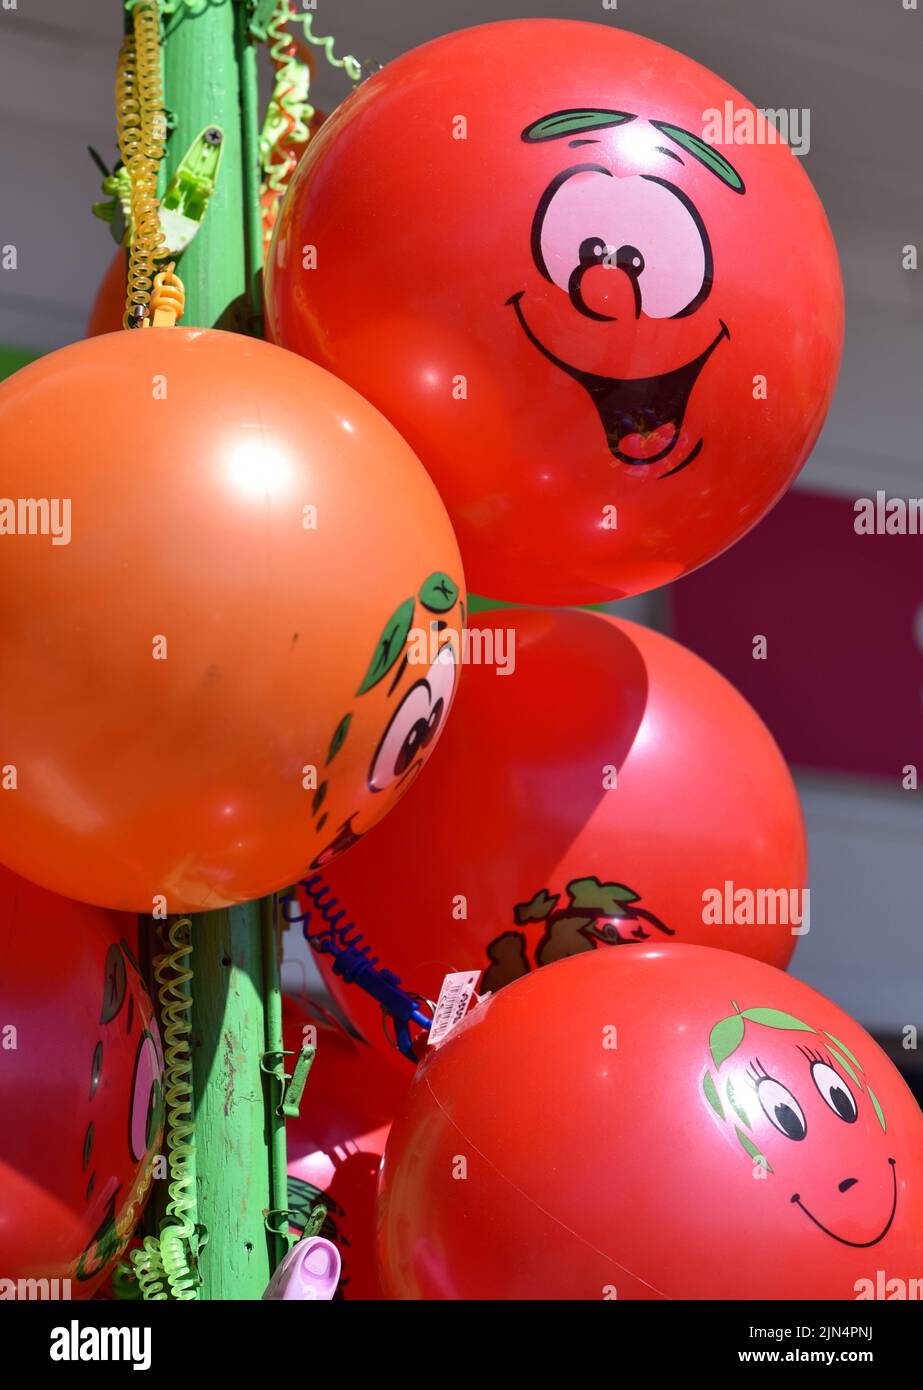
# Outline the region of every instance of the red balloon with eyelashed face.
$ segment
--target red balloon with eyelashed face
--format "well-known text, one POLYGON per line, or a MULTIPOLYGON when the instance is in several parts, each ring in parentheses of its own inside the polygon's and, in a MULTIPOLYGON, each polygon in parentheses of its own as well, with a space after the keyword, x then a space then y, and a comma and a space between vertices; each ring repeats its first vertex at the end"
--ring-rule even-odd
POLYGON ((446 36, 405 55, 361 86, 327 123, 298 168, 281 213, 268 266, 268 320, 274 340, 319 362, 357 388, 397 425, 431 473, 452 515, 472 589, 504 599, 555 603, 613 599, 664 584, 714 557, 753 526, 789 485, 813 446, 832 397, 842 341, 842 290, 836 252, 824 211, 799 161, 763 117, 725 81, 667 47, 607 26, 554 19, 491 24, 446 36))
POLYGON ((574 957, 519 980, 478 1006, 419 1069, 389 1135, 380 1182, 380 1262, 387 1296, 416 1299, 853 1299, 918 1297, 923 1275, 923 1116, 895 1067, 858 1024, 807 985, 761 962, 704 946, 674 945, 574 957))

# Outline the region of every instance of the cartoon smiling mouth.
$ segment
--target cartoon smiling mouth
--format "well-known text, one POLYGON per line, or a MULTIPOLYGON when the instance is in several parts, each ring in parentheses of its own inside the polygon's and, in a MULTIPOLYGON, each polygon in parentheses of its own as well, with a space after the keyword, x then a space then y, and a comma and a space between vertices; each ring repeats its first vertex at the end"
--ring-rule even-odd
MULTIPOLYGON (((641 378, 608 377, 584 371, 560 359, 539 340, 525 319, 521 304, 524 291, 519 291, 505 302, 514 308, 520 325, 531 343, 552 363, 582 385, 595 405, 605 432, 609 451, 621 462, 636 466, 658 463, 669 455, 678 441, 691 392, 706 363, 724 338, 730 339, 730 332, 722 319, 717 336, 702 353, 684 366, 659 375, 641 378)), ((704 440, 700 438, 682 461, 661 476, 667 478, 689 465, 700 453, 704 440)))
MULTIPOLYGON (((893 1188, 891 1210, 886 1223, 880 1233, 872 1239, 867 1241, 853 1241, 839 1235, 821 1223, 803 1204, 798 1193, 793 1194, 790 1200, 801 1209, 816 1226, 829 1236, 840 1243, 856 1248, 867 1248, 876 1244, 881 1241, 891 1227, 896 1210, 897 1196, 896 1171, 896 1162, 894 1158, 888 1158, 891 1169, 893 1188)), ((849 1179, 839 1185, 841 1192, 846 1191, 857 1183, 855 1179, 849 1179)))
POLYGON ((335 837, 311 862, 310 869, 318 869, 323 867, 344 850, 357 843, 362 837, 362 833, 354 829, 352 823, 357 813, 353 813, 339 828, 335 837))
MULTIPOLYGON (((316 870, 324 867, 345 850, 358 843, 366 832, 354 829, 353 822, 358 813, 354 812, 340 826, 335 837, 311 862, 309 869, 316 870)), ((423 765, 423 758, 417 758, 393 784, 400 789, 419 772, 423 765)))

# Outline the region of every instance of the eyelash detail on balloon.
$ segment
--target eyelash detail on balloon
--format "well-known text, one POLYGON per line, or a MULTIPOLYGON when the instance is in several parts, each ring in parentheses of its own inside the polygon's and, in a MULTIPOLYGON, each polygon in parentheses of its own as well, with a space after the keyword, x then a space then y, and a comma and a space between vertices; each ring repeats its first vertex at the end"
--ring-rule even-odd
POLYGON ((769 1074, 762 1065, 758 1058, 753 1058, 748 1065, 746 1071, 748 1081, 752 1088, 756 1091, 761 1081, 771 1079, 769 1074))
POLYGON ((822 1063, 827 1065, 839 1075, 839 1073, 832 1057, 829 1053, 799 1045, 798 1049, 806 1058, 811 1064, 818 1063, 822 1063))

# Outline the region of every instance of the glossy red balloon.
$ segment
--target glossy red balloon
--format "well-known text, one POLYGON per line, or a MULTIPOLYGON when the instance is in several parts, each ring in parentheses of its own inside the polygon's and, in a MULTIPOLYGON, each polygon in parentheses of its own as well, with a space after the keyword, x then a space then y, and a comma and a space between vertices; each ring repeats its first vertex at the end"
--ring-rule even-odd
POLYGON ((523 979, 476 1009, 418 1071, 390 1133, 382 1172, 379 1249, 385 1294, 402 1299, 850 1299, 887 1296, 875 1290, 891 1279, 891 1293, 905 1298, 923 1267, 923 1115, 896 1069, 860 1025, 807 985, 760 962, 703 947, 675 946, 574 958, 523 979))
MULTIPOLYGON (((311 933, 340 908, 408 989, 433 1000, 448 970, 483 969, 482 991, 494 990, 522 974, 567 955, 638 942, 686 941, 736 950, 784 967, 802 926, 808 857, 799 799, 786 763, 756 712, 720 674, 679 644, 649 629, 599 613, 521 609, 477 613, 466 635, 467 664, 453 715, 425 778, 368 840, 310 877, 301 901, 312 912, 311 933)), ((376 1004, 328 971, 328 983, 341 1006, 370 1041, 386 1047, 376 1004)))
POLYGON ((130 1240, 150 1188, 153 1161, 162 1137, 162 1050, 151 1002, 124 934, 126 923, 116 914, 58 897, 0 867, 0 1286, 0 1297, 10 1295, 4 1280, 70 1280, 70 1290, 41 1296, 88 1298, 103 1281, 130 1240))
POLYGON ((824 211, 799 161, 749 102, 715 74, 668 48, 612 27, 564 20, 523 20, 475 27, 437 39, 391 63, 361 86, 330 118, 298 167, 280 215, 267 272, 268 323, 274 340, 323 364, 367 396, 397 425, 431 473, 454 520, 471 589, 506 600, 557 603, 612 599, 662 585, 717 555, 755 524, 791 482, 815 442, 832 397, 842 341, 842 290, 836 251, 824 211))
POLYGON ((347 1300, 373 1300, 382 1298, 376 1263, 374 1215, 377 1174, 393 1113, 406 1093, 414 1069, 405 1061, 403 1075, 384 1063, 380 1056, 332 1021, 285 998, 283 1016, 285 1047, 296 1054, 306 1039, 318 1048, 298 1117, 287 1122, 289 1207, 303 1216, 319 1201, 327 1207, 328 1218, 321 1233, 336 1242, 342 1259, 342 1273, 338 1291, 347 1300))

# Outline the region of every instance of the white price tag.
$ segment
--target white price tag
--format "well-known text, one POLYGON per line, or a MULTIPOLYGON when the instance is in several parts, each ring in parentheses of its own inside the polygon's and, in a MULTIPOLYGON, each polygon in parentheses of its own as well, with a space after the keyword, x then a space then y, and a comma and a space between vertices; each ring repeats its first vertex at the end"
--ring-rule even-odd
POLYGON ((428 1037, 428 1045, 438 1047, 463 1018, 475 993, 476 987, 482 971, 451 972, 444 978, 440 991, 428 1037))

